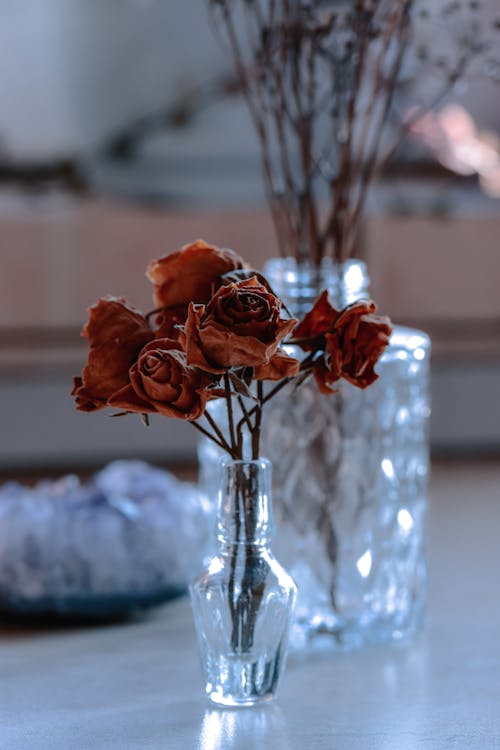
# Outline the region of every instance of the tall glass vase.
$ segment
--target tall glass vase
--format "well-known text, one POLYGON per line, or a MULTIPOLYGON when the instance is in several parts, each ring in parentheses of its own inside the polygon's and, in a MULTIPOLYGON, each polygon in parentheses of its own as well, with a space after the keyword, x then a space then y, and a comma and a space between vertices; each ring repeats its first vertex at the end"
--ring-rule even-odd
POLYGON ((191 601, 204 672, 206 693, 213 703, 230 706, 251 705, 271 700, 274 696, 285 662, 291 618, 297 586, 273 556, 269 546, 274 530, 271 502, 271 463, 265 459, 249 461, 223 461, 217 520, 218 549, 206 569, 190 588, 191 601))
MULTIPOLYGON (((312 381, 293 393, 291 389, 269 403, 263 447, 274 464, 274 495, 280 535, 280 555, 296 580, 299 592, 292 638, 295 647, 355 648, 364 644, 402 638, 415 632, 421 623, 426 601, 425 522, 426 518, 428 465, 429 369, 430 340, 425 333, 396 325, 387 349, 376 368, 380 376, 375 384, 363 391, 342 380, 337 395, 323 396, 312 381)), ((329 260, 319 269, 298 266, 293 259, 273 260, 263 269, 275 292, 285 300, 294 315, 303 316, 323 287, 328 289, 339 307, 369 295, 369 280, 364 263, 350 260, 339 269, 329 260)))
MULTIPOLYGON (((295 390, 286 389, 268 404, 262 448, 273 464, 273 487, 278 535, 276 551, 298 585, 298 596, 291 636, 292 647, 346 650, 367 644, 405 638, 413 634, 422 623, 426 599, 425 535, 428 469, 429 368, 430 340, 424 332, 395 325, 388 348, 376 368, 380 376, 376 383, 364 391, 341 381, 337 395, 323 396, 312 381, 295 390)), ((340 268, 327 259, 320 268, 307 265, 298 266, 294 259, 272 259, 263 270, 274 290, 297 318, 306 313, 321 290, 327 288, 339 307, 369 295, 369 280, 364 263, 350 260, 340 268)), ((217 455, 214 446, 203 440, 199 449, 202 488, 213 497, 217 482, 213 468, 217 455)), ((210 408, 219 408, 216 400, 210 408)))

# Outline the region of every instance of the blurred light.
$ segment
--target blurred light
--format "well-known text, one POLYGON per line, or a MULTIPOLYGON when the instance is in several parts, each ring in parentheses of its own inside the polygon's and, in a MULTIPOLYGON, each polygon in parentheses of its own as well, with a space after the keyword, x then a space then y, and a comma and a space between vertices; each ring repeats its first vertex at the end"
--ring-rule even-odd
POLYGON ((413 519, 411 515, 407 509, 403 508, 399 510, 397 517, 398 523, 404 532, 408 532, 412 529, 413 525, 413 519))
POLYGON ((484 192, 493 197, 500 197, 500 139, 497 134, 490 132, 480 132, 470 114, 460 105, 450 105, 435 113, 429 113, 421 117, 413 124, 411 131, 432 150, 440 163, 457 174, 466 175, 478 174, 480 185, 484 192))
POLYGON ((399 425, 403 425, 408 422, 410 418, 410 414, 408 409, 405 407, 400 407, 397 412, 396 417, 396 423, 399 425))
POLYGON ((409 348, 412 349, 417 348, 415 347, 421 346, 424 340, 422 336, 418 335, 414 335, 409 338, 407 343, 409 348))
POLYGON ((423 360, 425 358, 426 354, 424 349, 420 347, 417 347, 414 351, 414 355, 415 359, 419 360, 423 360))
POLYGON ((372 556, 370 550, 368 550, 357 560, 357 567, 360 574, 363 578, 368 577, 370 573, 372 565, 372 556))
POLYGON ((209 566, 208 567, 208 572, 210 575, 214 575, 220 572, 223 568, 223 563, 221 559, 217 557, 214 557, 210 562, 209 566))
POLYGON ((352 289, 357 290, 363 287, 366 282, 365 277, 361 268, 359 265, 353 264, 347 270, 344 275, 344 282, 348 289, 352 289))
POLYGON ((483 191, 492 197, 496 198, 500 198, 500 163, 499 166, 485 174, 480 175, 479 181, 483 191))
POLYGON ((381 463, 382 469, 387 478, 392 479, 394 478, 395 474, 393 465, 391 460, 386 458, 387 459, 383 459, 381 463))

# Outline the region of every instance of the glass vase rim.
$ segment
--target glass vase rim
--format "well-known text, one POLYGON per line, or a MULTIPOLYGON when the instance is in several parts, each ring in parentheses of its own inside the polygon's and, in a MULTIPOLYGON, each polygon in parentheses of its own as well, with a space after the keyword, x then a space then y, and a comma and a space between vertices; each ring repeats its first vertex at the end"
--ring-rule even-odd
POLYGON ((312 269, 317 268, 328 267, 333 269, 337 269, 352 266, 360 266, 366 269, 367 265, 366 261, 361 258, 351 257, 341 261, 338 261, 330 256, 324 256, 318 264, 308 258, 303 259, 299 259, 292 255, 288 255, 284 256, 276 255, 267 258, 264 262, 264 268, 270 265, 293 265, 299 267, 312 269))
POLYGON ((223 456, 220 460, 220 466, 223 468, 230 466, 241 466, 246 465, 266 467, 272 467, 272 462, 265 457, 260 457, 256 459, 234 459, 228 456, 223 456))

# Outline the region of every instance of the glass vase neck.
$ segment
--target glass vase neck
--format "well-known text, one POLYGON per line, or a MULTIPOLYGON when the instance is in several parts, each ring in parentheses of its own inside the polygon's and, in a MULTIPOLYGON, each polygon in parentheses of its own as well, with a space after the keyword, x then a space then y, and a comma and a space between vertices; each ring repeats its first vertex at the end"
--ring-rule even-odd
POLYGON ((330 258, 324 258, 319 265, 314 265, 308 262, 298 262, 293 256, 285 258, 273 258, 266 262, 263 271, 275 293, 282 298, 292 314, 300 318, 309 310, 312 304, 323 290, 327 289, 334 304, 339 307, 343 307, 359 299, 370 297, 370 280, 365 262, 357 259, 351 259, 341 264, 337 263, 330 258))
POLYGON ((271 503, 271 463, 266 459, 262 458, 257 460, 234 460, 223 459, 221 463, 221 479, 218 508, 217 529, 219 541, 225 544, 267 545, 274 534, 274 527, 271 503))

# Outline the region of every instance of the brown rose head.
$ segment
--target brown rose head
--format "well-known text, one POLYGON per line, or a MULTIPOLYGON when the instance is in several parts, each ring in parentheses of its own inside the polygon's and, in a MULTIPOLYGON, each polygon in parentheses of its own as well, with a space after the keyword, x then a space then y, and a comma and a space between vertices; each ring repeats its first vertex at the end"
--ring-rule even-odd
POLYGON ((120 298, 105 297, 89 309, 89 319, 82 332, 89 342, 90 350, 87 363, 83 370, 81 377, 75 377, 72 393, 76 400, 77 408, 83 411, 92 411, 104 408, 109 398, 129 382, 128 372, 142 347, 153 339, 153 334, 144 316, 120 298))
POLYGON ((293 337, 292 342, 297 344, 305 351, 314 351, 318 349, 323 349, 325 345, 325 334, 331 330, 333 325, 340 312, 331 304, 327 290, 324 290, 311 309, 293 331, 293 337))
POLYGON ((205 304, 210 300, 214 290, 214 286, 218 286, 223 275, 233 270, 246 268, 245 262, 237 253, 230 249, 222 249, 208 244, 200 239, 192 243, 184 246, 179 250, 156 260, 151 261, 147 269, 147 276, 154 286, 153 299, 156 308, 169 308, 183 306, 187 307, 190 302, 205 304))
POLYGON ((130 383, 112 397, 108 404, 131 412, 150 413, 157 412, 166 416, 184 419, 189 421, 196 420, 203 415, 208 397, 207 386, 209 382, 206 376, 196 368, 187 365, 185 353, 177 341, 169 339, 157 339, 145 346, 130 370, 130 383))
MULTIPOLYGON (((375 315, 376 305, 370 300, 360 300, 347 307, 336 319, 332 332, 326 334, 326 364, 330 381, 334 378, 342 377, 363 390, 377 380, 378 376, 374 371, 374 367, 387 346, 392 329, 389 319, 384 316, 375 315)), ((325 377, 324 384, 330 382, 325 377)))
POLYGON ((210 373, 223 374, 228 368, 255 367, 268 364, 277 353, 280 342, 292 329, 297 321, 293 319, 281 319, 281 301, 253 278, 248 280, 229 284, 220 288, 211 299, 207 306, 191 304, 182 339, 187 355, 188 363, 210 373))

